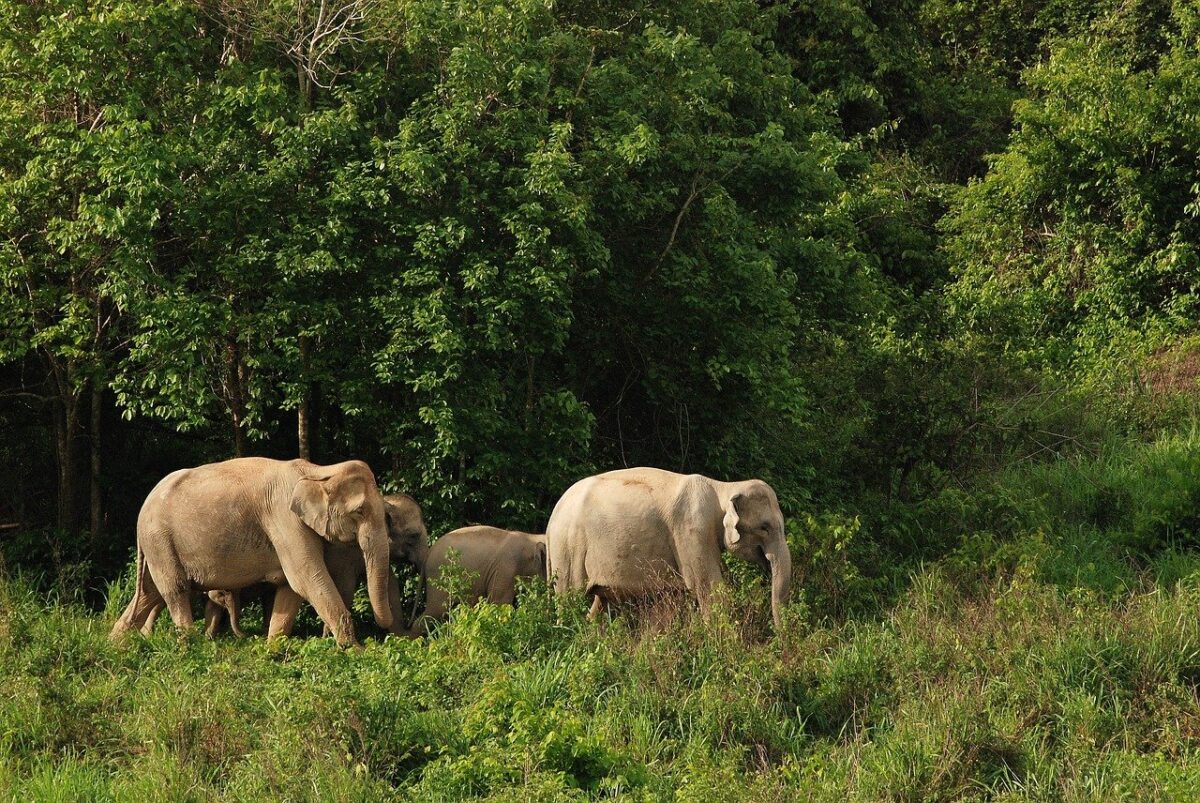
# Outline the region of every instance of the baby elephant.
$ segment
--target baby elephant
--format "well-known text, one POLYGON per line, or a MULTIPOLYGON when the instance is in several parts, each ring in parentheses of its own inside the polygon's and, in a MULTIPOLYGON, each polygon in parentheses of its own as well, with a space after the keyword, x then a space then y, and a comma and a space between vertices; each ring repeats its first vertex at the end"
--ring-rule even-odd
POLYGON ((440 585, 442 567, 450 562, 452 549, 456 557, 456 561, 467 573, 470 584, 460 602, 473 603, 482 598, 497 604, 514 604, 516 577, 546 577, 546 543, 544 535, 505 530, 488 526, 470 526, 450 532, 438 539, 430 549, 426 565, 426 591, 425 610, 413 623, 408 635, 417 636, 425 633, 429 624, 444 619, 450 604, 449 594, 440 585))
POLYGON ((232 591, 224 590, 208 590, 204 599, 205 609, 206 637, 213 638, 220 632, 227 615, 231 631, 239 638, 244 638, 247 634, 241 630, 239 622, 242 602, 248 595, 252 600, 256 599, 262 604, 264 628, 271 619, 271 607, 276 588, 269 584, 259 584, 250 588, 232 591))
POLYGON ((220 630, 226 614, 228 614, 230 628, 239 639, 245 637, 245 633, 240 629, 239 621, 240 613, 240 591, 210 590, 206 593, 205 606, 206 637, 213 638, 220 630))

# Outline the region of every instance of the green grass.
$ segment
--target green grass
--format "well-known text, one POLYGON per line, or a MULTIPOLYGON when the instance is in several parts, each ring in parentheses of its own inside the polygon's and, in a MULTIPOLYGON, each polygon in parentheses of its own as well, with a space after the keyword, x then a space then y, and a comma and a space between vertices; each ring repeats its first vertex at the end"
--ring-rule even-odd
POLYGON ((1184 437, 1083 460, 1014 469, 968 497, 941 499, 946 528, 970 526, 948 558, 912 571, 884 609, 832 618, 798 600, 781 634, 767 633, 760 589, 732 597, 709 622, 664 602, 667 623, 652 629, 621 617, 603 633, 584 619, 582 602, 529 593, 520 609, 489 606, 461 610, 429 640, 369 642, 364 652, 341 652, 327 639, 180 639, 165 622, 154 635, 111 645, 106 631, 129 590, 119 583, 106 613, 45 597, 19 576, 0 582, 0 795, 25 800, 380 800, 531 799, 730 800, 1181 800, 1200 787, 1200 561, 1191 552, 1190 494, 1200 482, 1190 471, 1199 442, 1184 437))

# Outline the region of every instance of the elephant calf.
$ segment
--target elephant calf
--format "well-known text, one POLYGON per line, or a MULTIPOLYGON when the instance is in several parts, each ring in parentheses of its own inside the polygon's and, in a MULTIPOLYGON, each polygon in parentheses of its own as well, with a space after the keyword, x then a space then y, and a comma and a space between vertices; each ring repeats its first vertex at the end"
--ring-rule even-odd
POLYGON ((246 634, 240 628, 240 591, 210 590, 206 593, 205 608, 206 637, 213 638, 219 631, 227 614, 230 627, 235 636, 242 639, 246 634))
MULTIPOLYGON (((277 592, 276 587, 266 583, 239 590, 208 590, 204 598, 205 608, 206 637, 212 638, 219 634, 227 616, 231 631, 239 638, 243 638, 247 635, 240 627, 240 617, 242 605, 248 596, 262 604, 264 626, 270 621, 274 597, 277 592)), ((151 622, 150 629, 154 626, 151 622)))
POLYGON ((449 532, 437 540, 430 549, 426 565, 426 591, 425 610, 414 622, 408 634, 416 636, 425 633, 429 624, 444 619, 450 605, 449 593, 439 583, 443 566, 450 562, 452 554, 456 556, 458 564, 468 571, 471 583, 460 602, 473 603, 482 598, 497 604, 511 604, 515 602, 516 577, 546 577, 546 543, 544 535, 505 530, 488 526, 470 526, 449 532))

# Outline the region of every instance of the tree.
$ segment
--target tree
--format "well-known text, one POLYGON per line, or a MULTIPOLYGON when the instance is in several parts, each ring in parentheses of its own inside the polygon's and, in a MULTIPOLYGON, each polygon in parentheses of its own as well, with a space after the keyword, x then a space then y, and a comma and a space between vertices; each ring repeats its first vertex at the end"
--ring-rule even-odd
POLYGON ((1027 76, 1034 95, 1017 108, 1017 128, 1007 150, 992 160, 989 176, 967 188, 949 221, 951 258, 959 265, 960 277, 952 295, 968 326, 1034 364, 1044 364, 1065 375, 1109 385, 1129 377, 1129 366, 1183 332, 1195 331, 1200 265, 1196 255, 1200 145, 1190 111, 1200 102, 1200 56, 1194 43, 1199 21, 1189 4, 1176 4, 1166 30, 1169 47, 1153 62, 1130 47, 1127 36, 1098 33, 1062 43, 1050 61, 1027 76))
POLYGON ((0 141, 9 144, 0 155, 0 282, 3 286, 0 360, 37 359, 48 376, 58 463, 58 527, 73 531, 83 526, 85 489, 90 485, 91 530, 94 537, 101 525, 99 445, 101 412, 107 384, 121 355, 120 314, 126 279, 152 270, 154 228, 166 165, 158 139, 168 107, 191 72, 187 67, 191 12, 178 3, 137 4, 115 0, 101 3, 63 2, 57 15, 39 15, 36 5, 8 4, 0 14, 0 141), (91 457, 85 461, 84 450, 90 441, 91 457))

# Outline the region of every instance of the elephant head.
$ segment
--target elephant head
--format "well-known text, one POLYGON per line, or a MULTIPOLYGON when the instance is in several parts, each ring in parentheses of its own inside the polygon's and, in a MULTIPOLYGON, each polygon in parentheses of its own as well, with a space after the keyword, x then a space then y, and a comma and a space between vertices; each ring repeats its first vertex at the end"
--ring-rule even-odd
POLYGON ((389 582, 392 576, 389 561, 390 543, 384 502, 370 468, 362 461, 349 461, 326 467, 312 466, 312 473, 298 480, 292 491, 290 508, 305 524, 323 538, 334 543, 357 543, 362 551, 366 567, 368 592, 377 623, 384 628, 392 626, 393 616, 389 602, 389 582))
POLYGON ((410 621, 415 618, 416 610, 420 600, 424 598, 427 580, 425 569, 430 549, 427 531, 420 506, 407 494, 395 494, 384 497, 390 541, 390 553, 393 561, 406 561, 412 564, 420 577, 420 585, 409 616, 410 621))
POLYGON ((517 574, 521 576, 539 577, 545 580, 547 576, 547 562, 546 557, 547 553, 546 538, 544 534, 526 535, 526 541, 519 554, 517 574))
POLYGON ((727 550, 743 559, 761 566, 770 572, 772 579, 772 614, 776 628, 780 628, 782 607, 789 597, 791 582, 791 562, 786 540, 783 517, 774 490, 767 484, 759 480, 728 484, 723 503, 723 544, 727 550))
POLYGON ((412 564, 418 572, 423 571, 429 552, 428 535, 420 506, 407 494, 393 494, 384 497, 385 510, 389 535, 391 558, 396 561, 406 561, 412 564))

